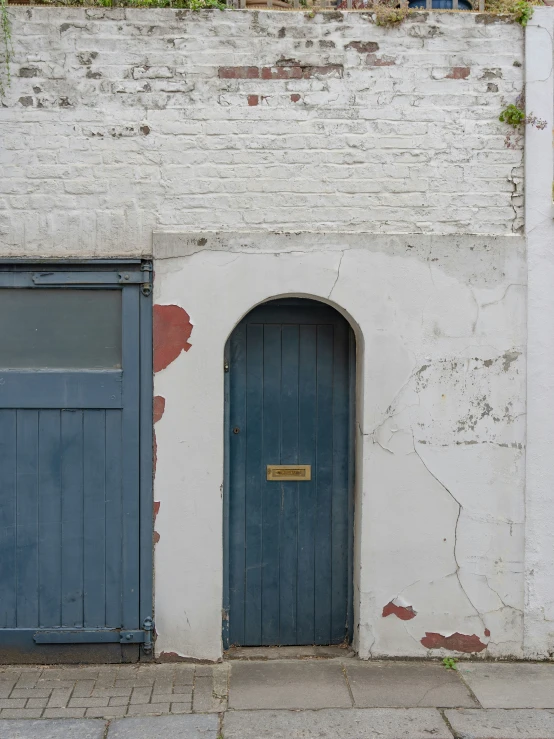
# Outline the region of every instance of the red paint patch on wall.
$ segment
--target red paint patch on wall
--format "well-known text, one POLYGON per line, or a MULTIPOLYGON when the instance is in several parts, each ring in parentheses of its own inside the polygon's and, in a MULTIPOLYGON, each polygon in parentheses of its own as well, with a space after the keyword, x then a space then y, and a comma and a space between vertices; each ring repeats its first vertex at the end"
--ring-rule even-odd
POLYGON ((187 351, 192 347, 188 340, 193 329, 189 316, 183 308, 173 305, 154 305, 153 312, 154 371, 159 372, 165 368, 178 357, 183 350, 187 351))
POLYGON ((154 531, 153 536, 154 545, 155 544, 157 544, 160 540, 160 534, 156 531, 154 531))
POLYGON ((417 614, 411 606, 397 606, 391 601, 384 607, 382 613, 382 617, 386 617, 390 615, 395 615, 400 619, 404 621, 410 620, 414 618, 417 614))
POLYGON ((160 501, 154 501, 153 506, 154 521, 155 521, 160 509, 161 503, 160 501))
POLYGON ((450 72, 446 77, 446 79, 467 79, 470 74, 470 67, 453 67, 450 72))
POLYGON ((259 96, 257 95, 248 95, 248 99, 247 97, 249 107, 250 106, 257 106, 259 103, 259 96))
POLYGON ((491 633, 489 629, 487 627, 484 631, 485 638, 486 637, 490 637, 491 633))
POLYGON ((301 97, 299 94, 292 94, 291 93, 290 98, 293 103, 300 101, 301 97))
POLYGON ((466 635, 457 632, 447 637, 441 634, 427 631, 425 637, 421 639, 421 644, 428 649, 438 649, 442 648, 448 650, 468 653, 475 652, 480 652, 486 648, 486 644, 482 643, 476 634, 466 635))
POLYGON ((155 396, 153 402, 153 424, 157 423, 162 417, 164 413, 166 400, 163 396, 155 396))

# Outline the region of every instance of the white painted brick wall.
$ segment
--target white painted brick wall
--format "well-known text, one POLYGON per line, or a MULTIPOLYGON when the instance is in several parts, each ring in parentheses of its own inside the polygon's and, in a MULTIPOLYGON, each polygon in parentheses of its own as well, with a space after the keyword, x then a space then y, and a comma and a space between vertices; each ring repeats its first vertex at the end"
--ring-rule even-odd
POLYGON ((375 26, 368 13, 305 14, 275 12, 41 8, 11 7, 16 58, 12 64, 13 81, 1 108, 0 255, 84 255, 150 253, 153 229, 289 230, 508 234, 522 229, 522 152, 505 148, 506 126, 498 121, 499 111, 522 90, 523 34, 519 25, 493 22, 490 17, 461 13, 418 13, 393 30, 375 26))

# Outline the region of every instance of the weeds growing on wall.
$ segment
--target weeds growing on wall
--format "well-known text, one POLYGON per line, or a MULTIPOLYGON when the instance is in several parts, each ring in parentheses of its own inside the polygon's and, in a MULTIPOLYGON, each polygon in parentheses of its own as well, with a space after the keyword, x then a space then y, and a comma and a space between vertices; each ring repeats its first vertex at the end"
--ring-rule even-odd
POLYGON ((409 12, 408 8, 399 7, 396 0, 384 0, 372 8, 375 15, 375 24, 379 26, 394 26, 400 24, 407 16, 409 12))
POLYGON ((486 12, 508 15, 516 22, 525 27, 533 14, 535 5, 543 5, 542 0, 486 0, 485 6, 486 12))
POLYGON ((40 4, 60 6, 107 7, 126 7, 149 8, 163 8, 186 9, 195 11, 206 9, 226 9, 226 4, 220 0, 40 0, 40 4))
POLYGON ((505 144, 506 148, 514 149, 519 147, 523 142, 524 129, 526 125, 530 125, 540 130, 544 130, 547 125, 547 121, 539 118, 532 113, 527 114, 525 111, 525 95, 523 91, 518 97, 514 104, 509 104, 501 113, 499 117, 500 121, 510 126, 513 130, 506 135, 505 140, 505 144))
POLYGON ((0 31, 2 35, 0 55, 0 60, 4 62, 0 66, 0 98, 4 97, 6 88, 10 85, 11 78, 10 65, 13 55, 13 48, 11 34, 11 26, 9 17, 7 11, 6 0, 0 0, 0 31))

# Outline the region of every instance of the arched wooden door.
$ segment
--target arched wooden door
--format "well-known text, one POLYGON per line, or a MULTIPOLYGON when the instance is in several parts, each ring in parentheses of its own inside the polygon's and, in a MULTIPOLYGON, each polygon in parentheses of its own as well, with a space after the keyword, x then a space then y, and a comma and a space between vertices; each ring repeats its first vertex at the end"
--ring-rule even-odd
POLYGON ((252 310, 233 331, 226 348, 226 438, 224 645, 330 645, 350 641, 352 632, 353 432, 355 340, 348 322, 332 307, 308 299, 285 299, 268 302, 252 310))

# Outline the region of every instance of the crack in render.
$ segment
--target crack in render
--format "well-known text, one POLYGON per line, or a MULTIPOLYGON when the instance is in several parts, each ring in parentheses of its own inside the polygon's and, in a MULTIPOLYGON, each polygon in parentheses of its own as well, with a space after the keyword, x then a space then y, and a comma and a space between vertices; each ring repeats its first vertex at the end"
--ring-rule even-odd
POLYGON ((481 304, 480 308, 485 308, 502 302, 506 297, 509 290, 513 287, 521 287, 525 288, 527 286, 523 283, 509 283, 506 287, 503 294, 499 299, 485 303, 481 304))
POLYGON ((463 507, 452 493, 437 476, 433 473, 417 450, 415 440, 412 434, 414 452, 420 460, 426 470, 438 483, 446 492, 458 506, 458 510, 454 530, 454 544, 453 555, 456 568, 454 575, 455 575, 461 590, 480 621, 484 631, 486 627, 482 616, 466 591, 461 581, 460 574, 460 565, 457 556, 458 532, 458 527, 461 514, 463 507))
POLYGON ((520 168, 523 164, 523 152, 521 152, 521 159, 520 164, 512 167, 508 180, 512 185, 513 188, 510 199, 510 204, 514 212, 514 215, 511 232, 516 233, 523 227, 519 226, 516 228, 517 221, 520 217, 518 211, 518 207, 514 203, 514 198, 522 194, 522 191, 519 189, 514 172, 515 170, 520 168))
POLYGON ((343 259, 345 254, 345 250, 342 250, 337 269, 337 272, 336 277, 328 296, 328 299, 331 299, 331 296, 336 286, 340 276, 340 271, 343 259))

